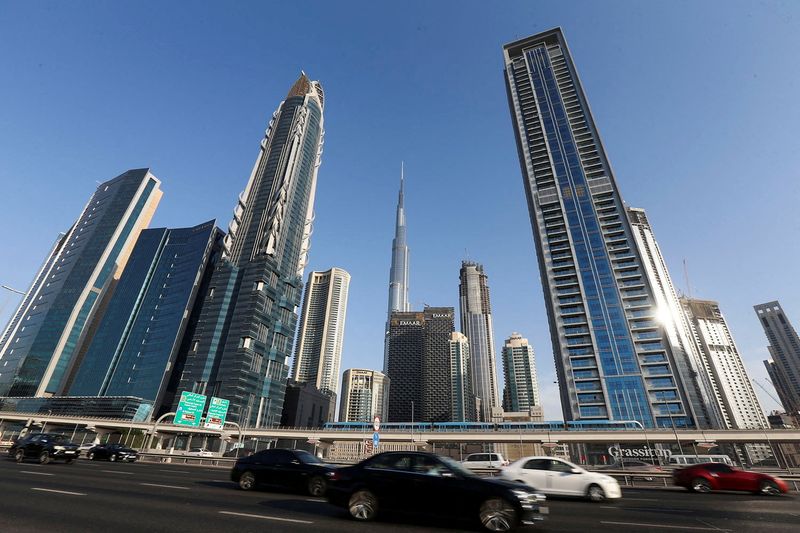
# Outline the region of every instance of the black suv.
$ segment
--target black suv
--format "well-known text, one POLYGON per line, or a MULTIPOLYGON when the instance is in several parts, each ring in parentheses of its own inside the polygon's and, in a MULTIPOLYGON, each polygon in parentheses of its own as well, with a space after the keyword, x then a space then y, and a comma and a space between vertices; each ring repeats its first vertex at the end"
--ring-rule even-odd
POLYGON ((40 464, 46 464, 55 459, 65 460, 67 464, 72 464, 78 458, 79 454, 78 445, 72 442, 64 436, 59 434, 39 433, 20 438, 9 450, 8 454, 18 462, 22 462, 26 458, 36 458, 40 464))

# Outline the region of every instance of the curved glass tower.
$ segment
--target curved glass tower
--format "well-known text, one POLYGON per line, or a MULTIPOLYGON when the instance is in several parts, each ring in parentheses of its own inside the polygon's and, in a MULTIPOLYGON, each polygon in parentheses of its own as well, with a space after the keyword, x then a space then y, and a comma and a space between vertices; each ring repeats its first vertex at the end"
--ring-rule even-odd
POLYGON ((303 274, 309 248, 315 191, 322 150, 324 97, 321 85, 302 73, 274 114, 263 139, 249 180, 238 200, 225 242, 225 257, 215 269, 198 318, 191 331, 192 338, 178 392, 185 390, 230 400, 228 418, 249 427, 263 427, 280 423, 291 353, 297 321, 296 307, 300 304, 303 274))

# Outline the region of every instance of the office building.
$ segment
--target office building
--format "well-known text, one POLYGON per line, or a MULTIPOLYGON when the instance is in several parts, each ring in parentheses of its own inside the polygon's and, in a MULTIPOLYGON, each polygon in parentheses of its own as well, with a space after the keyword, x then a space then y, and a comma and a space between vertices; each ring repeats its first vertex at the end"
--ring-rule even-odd
POLYGON ((423 369, 423 360, 425 352, 425 315, 421 312, 398 312, 391 313, 389 328, 387 367, 386 374, 391 383, 387 413, 387 422, 399 422, 420 421, 422 417, 423 369))
POLYGON ((474 421, 476 417, 476 409, 475 398, 472 390, 470 345, 466 336, 459 332, 453 332, 449 343, 450 351, 451 414, 451 421, 474 421))
POLYGON ((522 412, 541 405, 535 362, 534 350, 526 338, 515 332, 504 342, 502 354, 505 383, 503 402, 503 409, 508 412, 522 412))
POLYGON ((468 339, 470 348, 472 389, 478 403, 477 414, 479 421, 490 421, 492 408, 500 407, 499 390, 497 376, 492 317, 487 277, 481 264, 463 260, 460 272, 459 294, 461 325, 461 330, 468 339))
POLYGON ((190 228, 171 229, 161 228, 142 231, 115 291, 68 389, 69 396, 126 396, 139 397, 159 405, 164 401, 172 371, 181 372, 183 362, 178 357, 194 304, 208 267, 219 256, 223 234, 213 220, 190 228))
POLYGON ((354 368, 345 370, 343 374, 339 415, 339 422, 371 422, 375 416, 380 416, 382 420, 386 420, 390 387, 390 379, 382 373, 374 370, 354 368))
POLYGON ((306 285, 295 351, 292 379, 300 383, 311 382, 320 391, 334 395, 338 394, 339 380, 339 373, 344 335, 350 275, 341 268, 333 268, 323 272, 311 272, 306 285))
POLYGON ((297 319, 296 311, 302 292, 302 275, 306 265, 312 229, 314 198, 322 148, 324 96, 320 84, 302 73, 276 110, 261 142, 253 170, 236 206, 224 243, 224 257, 216 267, 201 306, 197 323, 178 389, 224 398, 230 401, 228 419, 245 427, 274 426, 280 422, 297 319))
POLYGON ((778 301, 753 306, 769 342, 769 350, 772 360, 764 361, 770 377, 786 412, 795 417, 800 413, 800 339, 792 326, 778 301))
POLYGON ((684 298, 679 299, 687 315, 696 345, 706 364, 706 369, 715 386, 717 406, 722 413, 725 424, 724 429, 763 429, 769 427, 767 421, 728 326, 717 302, 705 300, 684 298))
POLYGON ((428 422, 447 422, 453 420, 453 414, 452 409, 453 401, 452 397, 450 343, 454 329, 454 307, 426 307, 423 312, 424 322, 424 352, 422 364, 422 420, 428 422))
MULTIPOLYGON (((651 226, 644 210, 636 208, 628 208, 627 212, 633 231, 633 236, 643 259, 644 278, 637 278, 629 282, 631 287, 641 287, 646 283, 650 284, 656 303, 656 315, 653 320, 647 319, 634 321, 633 331, 641 335, 651 335, 655 339, 662 339, 677 372, 676 378, 682 386, 678 388, 685 396, 686 404, 699 428, 721 429, 725 427, 722 415, 714 399, 715 395, 713 383, 704 369, 703 358, 696 348, 687 319, 679 300, 651 226)), ((669 406, 673 401, 669 398, 663 398, 661 404, 669 406)))
POLYGON ((24 397, 35 396, 50 396, 60 393, 74 358, 82 343, 87 342, 87 327, 110 294, 126 262, 141 229, 147 226, 161 197, 160 182, 148 169, 134 169, 100 184, 73 225, 51 250, 4 334, 4 341, 0 347, 0 396, 24 397))
POLYGON ((280 425, 286 427, 321 428, 326 422, 333 421, 335 408, 335 396, 317 389, 312 382, 300 383, 289 379, 286 390, 280 425))
POLYGON ((565 420, 637 420, 646 427, 695 426, 695 422, 687 406, 675 365, 663 340, 667 336, 662 325, 645 332, 639 328, 642 322, 655 320, 658 306, 652 289, 646 281, 643 260, 624 208, 624 204, 562 31, 555 29, 507 44, 504 48, 505 78, 531 223, 535 240, 563 411, 565 420))
POLYGON ((410 307, 408 297, 409 267, 409 251, 406 241, 406 225, 404 207, 404 168, 401 163, 401 176, 396 215, 395 233, 392 244, 392 255, 390 271, 388 308, 387 315, 387 324, 385 330, 384 353, 384 364, 383 369, 384 373, 388 372, 388 350, 390 323, 393 312, 410 312, 410 307))

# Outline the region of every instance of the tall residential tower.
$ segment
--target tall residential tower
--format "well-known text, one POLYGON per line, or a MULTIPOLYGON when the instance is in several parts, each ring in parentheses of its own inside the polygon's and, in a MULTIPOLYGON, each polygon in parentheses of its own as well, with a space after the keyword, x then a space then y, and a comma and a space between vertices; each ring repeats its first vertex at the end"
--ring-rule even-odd
POLYGON ((492 317, 487 278, 482 265, 464 260, 460 270, 459 294, 461 329, 469 341, 471 368, 472 391, 476 398, 476 413, 479 421, 491 421, 492 408, 500 407, 497 379, 492 317))
POLYGON ((646 278, 642 256, 638 248, 621 197, 563 33, 557 28, 505 45, 505 77, 530 218, 534 234, 565 420, 638 420, 646 427, 694 426, 663 326, 648 328, 658 315, 656 296, 646 278))
POLYGON ((533 347, 528 343, 528 339, 524 338, 518 333, 514 333, 504 342, 502 354, 505 383, 503 399, 503 410, 510 412, 518 412, 529 411, 532 407, 541 405, 533 347))
POLYGON ((225 242, 225 258, 217 265, 204 298, 191 345, 195 350, 187 356, 179 389, 225 398, 230 401, 228 415, 231 420, 250 427, 279 424, 297 321, 296 308, 300 302, 303 270, 306 265, 312 227, 314 198, 323 142, 323 117, 324 97, 321 85, 302 73, 273 115, 263 139, 249 180, 237 203, 225 242))
POLYGON ((800 412, 800 339, 797 333, 788 320, 779 302, 775 301, 753 306, 769 341, 769 350, 772 360, 764 361, 772 381, 786 412, 796 417, 800 412))
POLYGON ((292 379, 301 383, 311 382, 320 391, 335 396, 339 389, 339 373, 344 335, 350 276, 345 270, 334 267, 327 271, 321 272, 314 271, 310 273, 305 290, 299 331, 295 349, 293 369, 291 375, 292 379))

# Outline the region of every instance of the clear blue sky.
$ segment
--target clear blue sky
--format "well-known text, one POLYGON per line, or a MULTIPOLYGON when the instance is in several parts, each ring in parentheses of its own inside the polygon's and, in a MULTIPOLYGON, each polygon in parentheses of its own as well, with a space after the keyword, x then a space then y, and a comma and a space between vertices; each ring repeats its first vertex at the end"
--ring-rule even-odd
MULTIPOLYGON (((186 227, 214 217, 226 228, 237 195, 245 185, 267 122, 302 68, 326 90, 324 155, 319 177, 310 269, 345 268, 352 276, 342 367, 380 368, 394 212, 401 159, 405 161, 412 304, 457 306, 458 268, 465 255, 484 264, 490 279, 497 345, 514 330, 528 337, 535 347, 546 417, 561 418, 545 310, 502 74, 502 44, 558 25, 564 28, 625 201, 647 210, 677 286, 685 290, 682 261, 687 260, 693 296, 719 300, 751 374, 763 382, 767 343, 751 305, 778 298, 795 324, 800 327, 798 226, 800 89, 800 2, 646 2, 624 2, 300 2, 0 2, 0 223, 5 230, 0 262, 0 283, 25 290, 57 233, 69 228, 96 185, 130 168, 150 166, 165 192, 152 226, 186 227)), ((18 299, 4 290, 0 295, 0 320, 4 325, 18 299)), ((765 410, 778 406, 758 389, 765 410)))

